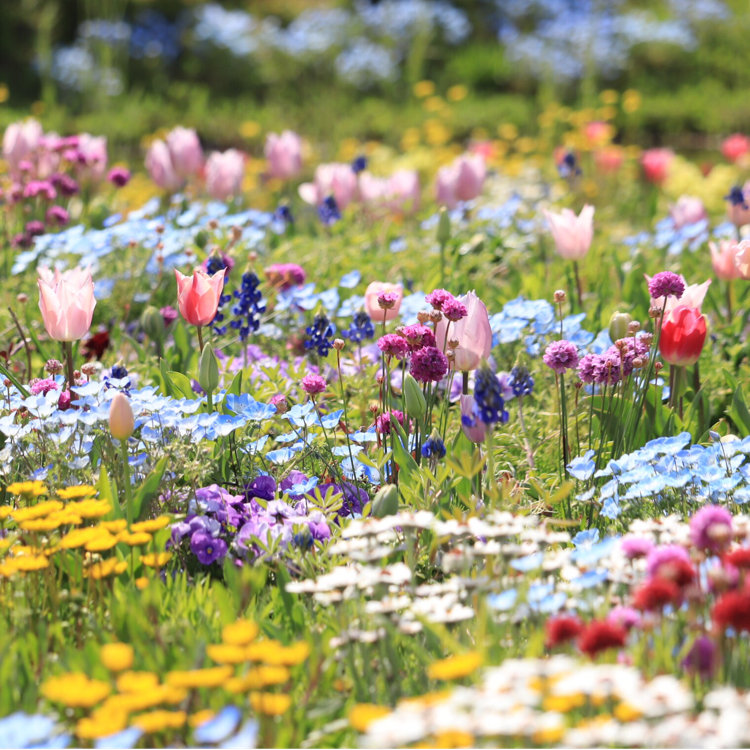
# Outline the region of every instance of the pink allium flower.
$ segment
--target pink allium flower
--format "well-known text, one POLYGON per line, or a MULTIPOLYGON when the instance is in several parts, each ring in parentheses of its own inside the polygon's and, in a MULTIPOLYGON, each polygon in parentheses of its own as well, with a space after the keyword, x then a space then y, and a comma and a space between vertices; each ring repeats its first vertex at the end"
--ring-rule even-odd
POLYGON ((654 547, 654 543, 650 539, 643 537, 629 536, 624 537, 621 541, 621 548, 626 557, 630 560, 641 557, 646 557, 654 547))
POLYGON ((641 616, 639 612, 631 607, 621 606, 615 606, 609 613, 606 619, 624 628, 628 631, 634 627, 639 627, 641 623, 641 616))
POLYGON ((582 382, 586 384, 590 384, 595 382, 597 369, 600 359, 599 355, 592 353, 588 353, 578 361, 578 373, 582 382))
POLYGON ((397 328, 397 332, 406 342, 411 351, 416 351, 424 347, 437 347, 436 337, 431 328, 422 324, 414 324, 409 326, 404 326, 397 328))
POLYGON ((299 286, 305 283, 306 277, 306 273, 302 267, 293 263, 285 263, 281 264, 273 264, 264 269, 265 276, 272 284, 282 290, 286 290, 294 286, 299 286))
POLYGON ((131 177, 131 173, 127 168, 116 166, 110 170, 107 176, 107 180, 117 187, 124 187, 129 181, 131 177))
POLYGON ((437 310, 442 311, 443 305, 455 299, 454 295, 443 289, 435 289, 425 297, 425 301, 437 310))
POLYGON ((567 340, 561 340, 550 343, 547 347, 543 356, 544 362, 558 374, 563 374, 566 370, 575 368, 578 364, 579 360, 577 348, 573 343, 567 340))
POLYGON ((448 370, 449 364, 448 360, 445 354, 435 347, 423 347, 412 353, 410 367, 410 373, 417 381, 423 383, 440 381, 446 374, 448 370))
POLYGON ((403 289, 401 285, 374 281, 369 284, 365 292, 365 300, 364 302, 365 310, 372 321, 376 323, 395 319, 398 314, 403 296, 403 289), (386 309, 381 308, 378 302, 379 296, 384 293, 395 293, 398 297, 393 307, 386 309))
POLYGON ((271 397, 270 404, 276 407, 276 413, 280 415, 288 411, 288 403, 285 394, 278 393, 271 397))
POLYGON ((68 225, 70 218, 68 211, 61 206, 55 205, 48 209, 45 215, 45 220, 48 224, 60 226, 68 225))
POLYGON ((399 301, 399 294, 395 292, 381 292, 377 299, 378 307, 383 310, 392 310, 399 301))
POLYGON ((46 378, 44 379, 38 379, 30 383, 29 388, 30 392, 34 395, 45 394, 51 390, 59 390, 59 386, 53 378, 46 378))
POLYGON ((665 271, 655 274, 652 278, 647 277, 650 296, 654 299, 658 299, 662 297, 673 297, 680 299, 685 292, 686 286, 684 279, 679 275, 669 271, 665 271))
POLYGON ((715 505, 706 505, 696 512, 690 520, 690 539, 697 548, 714 552, 719 552, 728 545, 732 537, 732 515, 725 508, 715 505))
POLYGON ((409 351, 409 346, 407 342, 401 335, 391 333, 380 337, 377 343, 379 349, 387 356, 393 356, 399 359, 403 359, 409 351))
POLYGON ((459 300, 454 298, 454 299, 444 302, 442 310, 443 315, 448 321, 456 322, 466 317, 468 313, 467 307, 459 300))
POLYGON ((402 427, 404 423, 404 415, 402 411, 398 410, 390 410, 392 411, 379 415, 376 419, 375 424, 376 432, 380 434, 388 435, 391 433, 392 425, 392 420, 395 418, 402 427))
POLYGON ((301 382, 301 386, 304 391, 310 395, 321 393, 326 390, 326 380, 322 376, 315 374, 311 374, 304 377, 301 382))
POLYGON ((594 207, 587 204, 583 208, 578 216, 569 209, 564 209, 558 214, 545 210, 544 213, 554 240, 557 253, 566 260, 580 260, 588 253, 593 239, 593 225, 594 207))

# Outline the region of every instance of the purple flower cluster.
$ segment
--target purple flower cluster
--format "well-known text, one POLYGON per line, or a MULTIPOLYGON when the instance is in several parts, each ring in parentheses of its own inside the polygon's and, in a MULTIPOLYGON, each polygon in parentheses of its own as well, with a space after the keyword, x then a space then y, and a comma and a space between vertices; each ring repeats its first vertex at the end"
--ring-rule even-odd
POLYGON ((440 381, 448 372, 449 364, 446 355, 434 346, 428 346, 420 349, 412 353, 410 367, 410 372, 417 382, 423 383, 440 381))
POLYGON ((668 271, 664 271, 654 275, 648 282, 648 287, 650 295, 654 299, 662 297, 674 296, 679 299, 683 294, 686 288, 684 280, 677 274, 668 271))
POLYGON ((650 337, 646 336, 632 337, 619 340, 601 354, 588 353, 578 363, 578 373, 582 382, 588 384, 613 385, 630 376, 637 365, 643 364, 647 361, 650 351, 650 337))
POLYGON ((544 362, 558 374, 563 374, 566 370, 574 368, 578 365, 579 359, 576 345, 567 340, 561 340, 550 343, 547 347, 543 356, 544 362))

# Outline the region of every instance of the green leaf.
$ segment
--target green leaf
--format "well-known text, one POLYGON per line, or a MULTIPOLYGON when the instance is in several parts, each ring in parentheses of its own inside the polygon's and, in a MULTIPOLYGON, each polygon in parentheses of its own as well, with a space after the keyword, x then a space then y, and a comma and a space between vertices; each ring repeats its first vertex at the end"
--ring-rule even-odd
POLYGON ((166 361, 163 359, 159 359, 159 367, 162 383, 162 388, 166 396, 174 397, 174 388, 172 382, 169 378, 166 361))
POLYGON ((157 496, 160 490, 162 478, 167 464, 168 456, 164 456, 159 461, 154 469, 148 476, 133 497, 133 517, 137 520, 142 520, 147 517, 153 498, 157 496))
POLYGON ((105 465, 103 463, 100 468, 99 479, 96 486, 99 494, 100 499, 109 501, 113 508, 113 514, 116 519, 125 517, 124 511, 120 505, 118 499, 117 487, 113 479, 111 481, 105 465))
POLYGON ((734 393, 731 406, 728 410, 728 414, 732 419, 741 433, 740 437, 744 437, 750 434, 750 414, 741 387, 738 386, 734 393))
POLYGON ((180 372, 170 370, 167 372, 167 376, 170 380, 172 386, 177 395, 181 394, 184 398, 193 399, 197 397, 193 390, 190 379, 180 372))

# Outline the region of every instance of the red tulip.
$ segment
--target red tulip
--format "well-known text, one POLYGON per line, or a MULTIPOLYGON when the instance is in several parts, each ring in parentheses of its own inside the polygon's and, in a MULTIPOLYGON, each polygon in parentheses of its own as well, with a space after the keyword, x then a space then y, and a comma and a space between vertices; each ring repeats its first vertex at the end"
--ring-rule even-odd
POLYGON ((682 305, 678 305, 666 315, 661 327, 661 335, 659 341, 659 348, 663 359, 671 365, 686 366, 695 364, 699 359, 705 340, 707 331, 705 316, 701 314, 699 309, 682 305))

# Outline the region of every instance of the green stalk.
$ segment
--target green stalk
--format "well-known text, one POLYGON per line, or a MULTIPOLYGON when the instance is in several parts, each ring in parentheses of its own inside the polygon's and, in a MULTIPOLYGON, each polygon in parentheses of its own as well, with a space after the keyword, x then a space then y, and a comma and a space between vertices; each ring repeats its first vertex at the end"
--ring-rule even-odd
POLYGON ((126 508, 126 516, 129 529, 133 521, 132 516, 133 511, 132 504, 132 497, 131 478, 129 466, 129 461, 127 439, 119 440, 121 457, 123 464, 124 497, 126 508))

